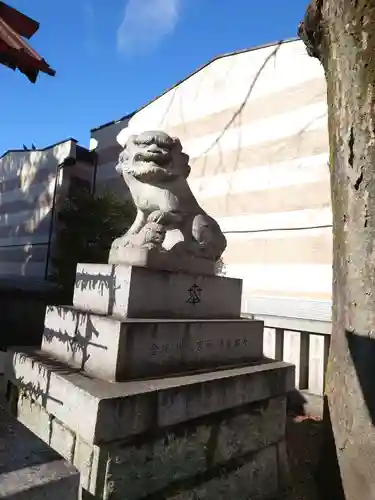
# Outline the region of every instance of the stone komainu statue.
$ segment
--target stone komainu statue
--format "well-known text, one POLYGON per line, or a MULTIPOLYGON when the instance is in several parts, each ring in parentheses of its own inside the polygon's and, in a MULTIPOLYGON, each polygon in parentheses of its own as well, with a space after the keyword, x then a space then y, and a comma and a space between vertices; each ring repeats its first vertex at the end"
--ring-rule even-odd
POLYGON ((179 138, 173 138, 161 131, 150 131, 129 137, 121 154, 116 169, 121 174, 129 189, 137 211, 135 221, 125 235, 114 240, 110 252, 109 263, 126 262, 126 249, 147 249, 153 252, 165 252, 180 256, 203 259, 215 262, 219 259, 226 247, 226 239, 216 221, 201 208, 194 196, 187 181, 190 171, 189 156, 183 152, 179 138))

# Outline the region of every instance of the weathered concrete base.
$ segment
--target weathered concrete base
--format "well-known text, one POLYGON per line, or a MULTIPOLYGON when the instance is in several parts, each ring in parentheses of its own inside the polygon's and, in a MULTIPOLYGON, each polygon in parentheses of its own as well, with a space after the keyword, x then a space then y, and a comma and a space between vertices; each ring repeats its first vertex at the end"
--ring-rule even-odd
POLYGON ((77 309, 105 315, 109 314, 119 318, 143 318, 222 319, 240 319, 242 288, 242 280, 233 278, 178 272, 161 271, 141 267, 126 265, 94 264, 78 264, 74 291, 73 304, 77 309))
MULTIPOLYGON (((264 499, 275 494, 285 486, 285 471, 287 467, 284 441, 286 410, 285 395, 245 405, 164 429, 159 429, 127 439, 96 445, 85 442, 72 430, 53 417, 50 444, 77 467, 81 474, 82 487, 96 497, 111 500, 139 500, 155 494, 160 498, 180 499, 210 498, 214 499, 241 498, 264 499)), ((51 418, 42 406, 26 398, 18 398, 18 418, 40 437, 46 440, 46 429, 51 418)))
POLYGON ((136 378, 168 375, 196 370, 209 369, 237 364, 251 363, 262 358, 263 350, 263 322, 241 319, 224 320, 132 319, 121 320, 108 316, 104 316, 78 311, 70 307, 48 306, 46 311, 45 326, 42 344, 42 351, 67 364, 81 369, 92 376, 109 381, 123 381, 136 378))
POLYGON ((111 383, 94 379, 53 361, 40 351, 17 350, 9 351, 6 367, 6 378, 17 387, 23 395, 42 405, 54 417, 61 421, 88 442, 96 444, 113 441, 148 432, 156 427, 163 428, 247 404, 285 394, 294 388, 294 366, 283 362, 273 362, 211 372, 156 379, 116 383, 111 383))
POLYGON ((5 498, 13 500, 77 500, 80 480, 79 473, 75 467, 67 463, 53 450, 16 420, 6 414, 4 410, 0 409, 0 498, 5 498))
POLYGON ((185 490, 173 493, 162 498, 169 500, 194 500, 198 499, 213 500, 225 500, 229 499, 244 500, 261 500, 265 499, 278 498, 278 494, 282 489, 282 483, 278 480, 279 474, 278 470, 283 468, 284 464, 279 461, 278 448, 284 446, 283 441, 277 445, 273 445, 258 451, 246 460, 239 460, 234 468, 229 470, 222 470, 220 474, 211 478, 203 478, 203 482, 196 485, 192 484, 188 486, 185 490))
POLYGON ((7 391, 11 406, 20 421, 76 467, 81 472, 81 485, 97 498, 137 500, 155 492, 166 498, 177 494, 192 495, 191 491, 209 488, 209 494, 216 495, 223 487, 223 499, 245 487, 248 478, 248 494, 261 499, 278 490, 281 483, 278 469, 284 466, 278 450, 285 436, 286 393, 293 388, 294 366, 281 362, 273 362, 240 368, 170 378, 120 383, 110 383, 93 379, 49 360, 44 353, 17 351, 8 353, 6 369, 7 391))

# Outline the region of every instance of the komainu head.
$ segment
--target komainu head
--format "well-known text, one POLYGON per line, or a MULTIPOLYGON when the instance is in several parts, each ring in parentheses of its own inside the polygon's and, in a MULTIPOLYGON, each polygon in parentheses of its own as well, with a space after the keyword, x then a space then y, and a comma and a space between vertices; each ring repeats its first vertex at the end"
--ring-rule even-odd
POLYGON ((127 141, 123 150, 119 156, 119 161, 116 167, 117 171, 126 176, 131 176, 141 181, 149 183, 156 183, 175 179, 179 177, 187 178, 190 172, 189 160, 189 156, 182 152, 182 146, 180 140, 172 137, 161 131, 147 131, 140 134, 130 136, 127 141))

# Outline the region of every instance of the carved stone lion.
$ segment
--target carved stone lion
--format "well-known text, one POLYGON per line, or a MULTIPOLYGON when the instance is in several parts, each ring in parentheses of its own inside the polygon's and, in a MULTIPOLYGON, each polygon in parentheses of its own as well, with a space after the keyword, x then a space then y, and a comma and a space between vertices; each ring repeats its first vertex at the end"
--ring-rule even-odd
POLYGON ((116 169, 123 177, 129 189, 137 210, 135 221, 126 234, 113 242, 109 259, 110 263, 118 263, 121 250, 128 247, 137 248, 146 248, 179 255, 205 259, 216 262, 226 249, 226 239, 216 221, 201 208, 190 189, 187 181, 190 171, 189 156, 183 152, 179 138, 173 138, 161 131, 150 131, 129 137, 121 154, 116 169))

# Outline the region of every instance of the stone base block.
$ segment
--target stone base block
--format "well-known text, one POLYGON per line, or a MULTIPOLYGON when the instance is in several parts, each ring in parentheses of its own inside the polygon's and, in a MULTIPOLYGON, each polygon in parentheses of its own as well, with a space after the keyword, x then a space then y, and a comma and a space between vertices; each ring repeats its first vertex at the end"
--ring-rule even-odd
POLYGON ((243 319, 233 320, 163 320, 131 319, 121 320, 108 316, 102 316, 78 311, 68 307, 48 306, 45 319, 45 327, 42 344, 42 350, 60 361, 81 369, 95 377, 110 381, 122 381, 137 378, 158 376, 252 362, 261 359, 263 354, 263 322, 243 319))
MULTIPOLYGON (((166 500, 194 500, 198 499, 211 500, 225 500, 229 499, 242 500, 268 500, 278 498, 282 491, 278 482, 278 473, 277 450, 277 446, 271 446, 260 450, 246 460, 241 461, 236 468, 226 471, 222 471, 217 476, 204 478, 202 483, 188 485, 184 491, 177 491, 167 496, 162 497, 166 500)), ((121 497, 113 497, 117 499, 121 497)))
POLYGON ((216 264, 214 261, 210 261, 206 259, 197 258, 174 255, 170 252, 163 252, 141 248, 126 247, 118 250, 111 249, 108 261, 111 264, 124 264, 145 267, 152 269, 212 275, 215 275, 216 264))
POLYGON ((80 475, 77 469, 63 460, 59 455, 25 427, 0 409, 0 498, 19 500, 77 500, 79 491, 80 475))
POLYGON ((34 403, 28 398, 19 398, 17 408, 18 418, 36 434, 46 441, 75 465, 81 474, 81 486, 96 497, 110 500, 139 500, 154 494, 157 498, 184 499, 206 498, 219 499, 236 498, 266 499, 284 486, 280 472, 286 466, 283 462, 285 456, 279 453, 285 435, 286 401, 285 395, 245 405, 192 421, 188 421, 161 431, 100 445, 89 444, 56 418, 52 418, 52 428, 47 432, 51 417, 41 405, 34 403), (73 443, 67 456, 67 443, 73 443))
POLYGON ((179 424, 236 407, 285 394, 294 388, 294 366, 283 362, 271 362, 234 369, 150 380, 114 383, 96 380, 53 361, 41 352, 22 350, 17 349, 8 351, 5 376, 12 384, 16 385, 21 393, 40 405, 51 415, 62 422, 89 444, 100 444, 133 436, 179 424))
POLYGON ((189 318, 210 319, 214 318, 227 319, 239 318, 241 310, 242 280, 231 278, 177 272, 161 271, 140 267, 124 265, 94 264, 78 264, 77 268, 73 302, 74 306, 78 309, 106 315, 113 315, 119 318, 189 318))

